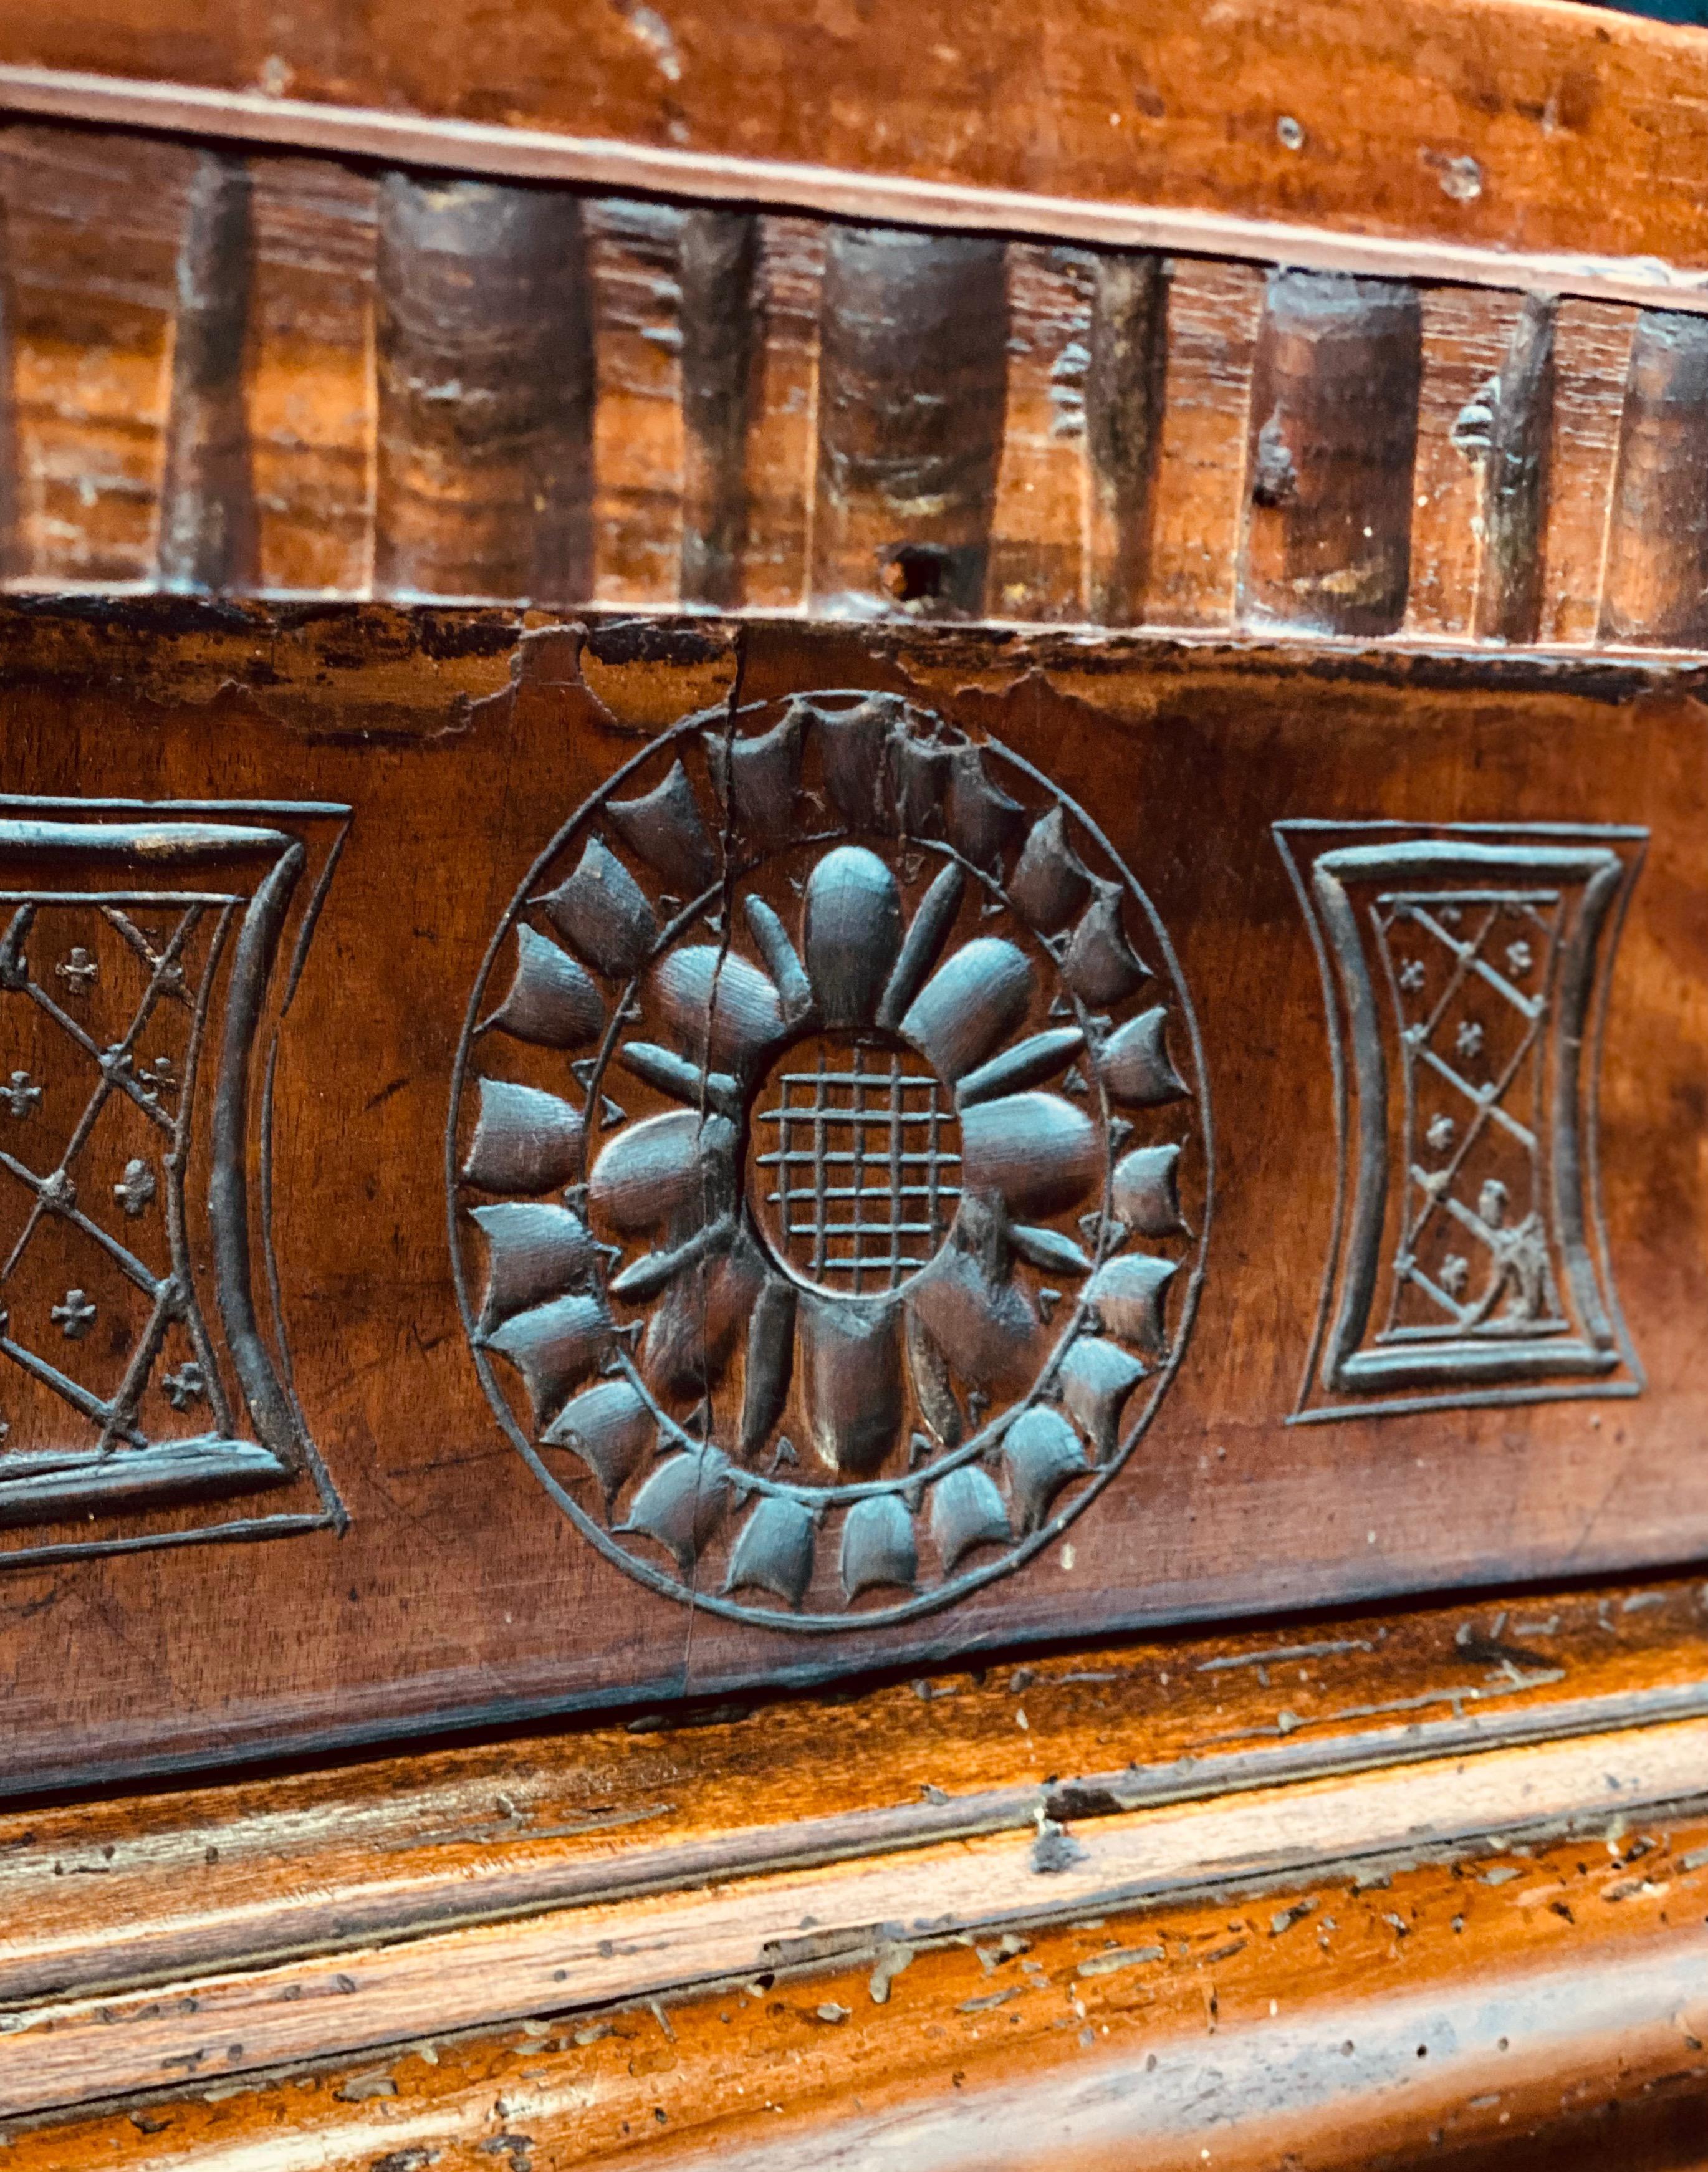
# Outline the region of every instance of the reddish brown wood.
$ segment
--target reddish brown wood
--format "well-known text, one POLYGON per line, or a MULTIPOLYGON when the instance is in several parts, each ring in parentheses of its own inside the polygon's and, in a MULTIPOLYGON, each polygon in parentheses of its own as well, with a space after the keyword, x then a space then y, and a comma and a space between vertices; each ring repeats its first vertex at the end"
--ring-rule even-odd
POLYGON ((1671 313, 1646 312, 1639 318, 1633 338, 1609 534, 1602 619, 1603 637, 1665 644, 1696 642, 1708 619, 1708 454, 1704 452, 1703 426, 1708 410, 1708 341, 1695 320, 1671 313))
POLYGON ((163 587, 192 591, 253 588, 258 567, 250 431, 245 405, 245 358, 253 259, 250 176, 242 160, 204 151, 191 180, 177 268, 177 303, 172 347, 172 380, 159 517, 158 573, 163 587))
POLYGON ((690 214, 682 230, 680 246, 683 406, 685 460, 681 594, 684 599, 728 608, 742 603, 742 568, 747 525, 747 453, 752 386, 760 342, 756 306, 760 244, 759 220, 751 213, 701 211, 690 214))
POLYGON ((1106 625, 1144 623, 1147 612, 1154 481, 1160 446, 1164 374, 1168 349, 1168 272, 1160 257, 1104 255, 1097 261, 1085 392, 1087 445, 1094 492, 1095 524, 1090 545, 1093 616, 1106 625))
POLYGON ((1421 323, 1416 294, 1409 288, 1329 276, 1281 272, 1271 275, 1252 379, 1247 476, 1249 505, 1241 575, 1240 608, 1243 620, 1365 636, 1394 632, 1404 616, 1408 583, 1421 323))
POLYGON ((588 444, 589 405, 588 304, 580 202, 570 193, 423 180, 394 173, 380 186, 378 271, 378 468, 373 587, 382 594, 518 594, 554 600, 587 594, 590 583, 588 444))
POLYGON ((869 614, 906 607, 927 616, 970 615, 982 606, 1003 406, 1006 306, 1002 245, 992 240, 838 226, 830 232, 824 291, 818 398, 819 449, 814 535, 814 600, 819 610, 869 614))

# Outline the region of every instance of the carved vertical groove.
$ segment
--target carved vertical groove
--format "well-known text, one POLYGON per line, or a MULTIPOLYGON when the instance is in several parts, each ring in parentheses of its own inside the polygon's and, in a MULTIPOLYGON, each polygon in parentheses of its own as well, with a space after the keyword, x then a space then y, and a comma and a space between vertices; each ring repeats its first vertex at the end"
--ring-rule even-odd
POLYGON ((1007 316, 1004 244, 983 238, 840 225, 830 231, 823 293, 813 586, 816 599, 858 611, 899 606, 924 616, 974 614, 982 607, 1005 408, 1007 316))
POLYGON ((5 201, 0 196, 0 582, 13 578, 24 570, 21 476, 16 417, 17 395, 13 333, 13 255, 5 201))
POLYGON ((679 247, 681 379, 685 444, 681 589, 682 599, 729 609, 741 604, 746 523, 746 454, 753 374, 760 331, 757 293, 760 224, 754 213, 699 210, 686 216, 679 247))
POLYGON ((1162 427, 1167 349, 1168 269, 1164 259, 1149 252, 1102 255, 1096 268, 1085 398, 1088 452, 1092 471, 1091 604, 1093 618, 1111 626, 1143 623, 1147 597, 1153 490, 1162 427))
POLYGON ((1603 637, 1645 642, 1695 645, 1708 633, 1708 319, 1678 313, 1645 310, 1638 320, 1630 350, 1611 514, 1600 631, 1603 637))
POLYGON ((591 313, 580 200, 568 190, 437 180, 392 172, 381 184, 377 271, 377 461, 374 587, 380 594, 490 595, 564 603, 591 594, 591 313))
POLYGON ((1409 584, 1411 503, 1421 363, 1421 313, 1415 290, 1399 282, 1281 269, 1270 276, 1254 363, 1248 452, 1249 509, 1239 583, 1240 617, 1338 633, 1372 636, 1394 632, 1405 616, 1409 584))
POLYGON ((159 579, 169 589, 190 592, 254 586, 257 573, 256 526, 245 396, 244 368, 253 254, 250 174, 245 161, 221 152, 198 153, 191 180, 175 273, 175 328, 157 553, 159 579))
POLYGON ((1496 382, 1484 484, 1485 545, 1478 589, 1475 630, 1480 638, 1529 643, 1538 637, 1543 601, 1543 557, 1552 461, 1556 308, 1553 298, 1527 294, 1496 382))

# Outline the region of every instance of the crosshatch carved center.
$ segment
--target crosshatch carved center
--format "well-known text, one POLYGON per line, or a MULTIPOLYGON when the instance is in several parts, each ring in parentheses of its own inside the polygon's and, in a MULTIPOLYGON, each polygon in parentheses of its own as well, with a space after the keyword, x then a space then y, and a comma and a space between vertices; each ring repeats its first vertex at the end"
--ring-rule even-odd
POLYGON ((792 1047, 760 1085, 749 1132, 749 1196, 760 1226, 781 1266, 808 1286, 857 1295, 887 1295, 931 1262, 948 1234, 960 1196, 960 1132, 952 1095, 927 1062, 900 1042, 826 1035, 792 1047))

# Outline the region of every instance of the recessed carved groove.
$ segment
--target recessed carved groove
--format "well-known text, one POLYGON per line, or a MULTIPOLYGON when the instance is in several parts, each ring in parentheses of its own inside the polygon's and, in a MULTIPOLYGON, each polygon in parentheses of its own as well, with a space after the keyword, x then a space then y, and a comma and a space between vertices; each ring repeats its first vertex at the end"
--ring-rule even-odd
POLYGON ((1161 433, 1168 331, 1168 266, 1160 255, 1147 252, 1100 256, 1097 261, 1085 396, 1087 442, 1093 486, 1093 519, 1089 554, 1092 617, 1109 626, 1142 624, 1147 599, 1152 497, 1161 433))
POLYGON ((746 532, 746 452, 753 371, 760 346, 756 285, 760 258, 760 220, 755 213, 703 209, 690 212, 682 228, 679 255, 685 469, 680 578, 682 599, 729 609, 743 601, 742 559, 746 532))
POLYGON ((1477 594, 1476 632, 1483 639, 1522 643, 1537 639, 1543 602, 1544 551, 1553 456, 1556 306, 1551 298, 1526 296, 1496 384, 1484 484, 1484 551, 1477 594))
POLYGON ((221 152, 199 152, 191 181, 177 265, 171 387, 156 558, 161 585, 175 590, 218 590, 253 587, 257 581, 256 531, 245 393, 245 359, 253 251, 250 175, 245 161, 221 152))

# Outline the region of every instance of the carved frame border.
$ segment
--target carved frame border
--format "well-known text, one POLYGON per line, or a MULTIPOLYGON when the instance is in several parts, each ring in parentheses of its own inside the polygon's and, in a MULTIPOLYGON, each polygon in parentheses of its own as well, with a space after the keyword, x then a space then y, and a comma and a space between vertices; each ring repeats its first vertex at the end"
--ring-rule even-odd
MULTIPOLYGON (((298 987, 321 907, 348 833, 352 810, 344 804, 260 801, 146 801, 0 795, 0 856, 51 858, 68 853, 135 860, 148 871, 253 856, 266 867, 252 893, 220 895, 240 913, 233 933, 208 1130, 208 1231, 213 1257, 212 1284, 224 1341, 256 1437, 166 1442, 115 1454, 69 1453, 12 1477, 0 1456, 0 1530, 55 1522, 85 1511, 99 1516, 132 1513, 309 1479, 320 1499, 319 1511, 239 1516, 176 1531, 126 1533, 0 1551, 0 1569, 225 1540, 258 1539, 346 1525, 347 1515, 315 1447, 293 1386, 271 1225, 271 1118, 280 1029, 298 987), (295 940, 270 1021, 268 998, 310 852, 303 829, 328 822, 337 825, 298 918, 295 940), (264 1333, 253 1277, 256 1249, 264 1264, 272 1348, 264 1333), (255 1078, 264 1040, 258 1110, 255 1078)), ((189 1280, 181 1229, 170 1230, 172 1266, 189 1280)), ((223 963, 216 956, 207 976, 210 992, 223 963)), ((129 890, 100 893, 119 902, 133 897, 129 890)))
POLYGON ((1635 1396, 1646 1381, 1617 1301, 1601 1201, 1598 1153, 1598 1073, 1614 957, 1649 834, 1641 826, 1539 824, 1438 824, 1297 819, 1275 822, 1271 831, 1307 922, 1322 980, 1333 1082, 1337 1163, 1333 1227, 1313 1334, 1290 1424, 1537 1401, 1635 1396), (1389 1184, 1388 1052, 1366 958, 1342 880, 1477 876, 1517 868, 1582 884, 1582 903, 1561 944, 1548 1032, 1551 1121, 1547 1167, 1555 1230, 1575 1305, 1587 1332, 1526 1350, 1456 1339, 1407 1352, 1362 1349, 1375 1291, 1389 1184), (1311 855, 1310 838, 1369 838, 1311 855), (1367 1395, 1367 1401, 1312 1405, 1312 1395, 1367 1395), (1349 1103, 1356 1083, 1358 1107, 1355 1128, 1349 1103), (1393 1393, 1436 1386, 1442 1393, 1393 1393))

